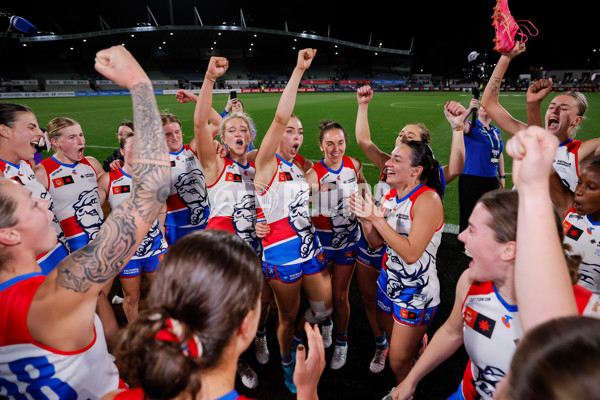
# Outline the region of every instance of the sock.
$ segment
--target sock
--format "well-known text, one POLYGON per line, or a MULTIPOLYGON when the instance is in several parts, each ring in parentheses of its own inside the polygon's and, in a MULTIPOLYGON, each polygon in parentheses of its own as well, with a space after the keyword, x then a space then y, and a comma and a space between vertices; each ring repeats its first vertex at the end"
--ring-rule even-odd
POLYGON ((333 323, 332 318, 330 317, 320 325, 325 326, 331 326, 333 323))
POLYGON ((375 337, 375 340, 376 348, 381 350, 385 350, 388 346, 388 342, 387 342, 385 333, 381 336, 375 337))
POLYGON ((301 331, 295 330, 293 338, 293 346, 294 348, 303 343, 306 338, 306 336, 305 332, 301 331))
POLYGON ((292 365, 293 365, 292 356, 290 355, 285 356, 281 354, 280 355, 283 368, 284 367, 288 367, 292 365))
POLYGON ((347 336, 347 331, 343 332, 337 332, 336 330, 336 346, 347 346, 348 337, 347 336))

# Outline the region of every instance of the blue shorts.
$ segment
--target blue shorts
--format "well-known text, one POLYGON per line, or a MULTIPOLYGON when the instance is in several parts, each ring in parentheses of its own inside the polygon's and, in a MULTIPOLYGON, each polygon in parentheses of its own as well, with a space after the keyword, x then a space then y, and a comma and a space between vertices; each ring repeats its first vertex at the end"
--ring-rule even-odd
POLYGON ((393 315, 394 320, 399 323, 406 326, 417 326, 430 324, 433 320, 434 317, 437 312, 438 306, 427 308, 423 310, 404 308, 393 302, 378 286, 377 295, 377 308, 382 312, 389 315, 393 315))
POLYGON ((278 280, 285 283, 293 283, 299 280, 305 275, 311 275, 319 273, 327 268, 327 264, 325 256, 323 252, 316 254, 311 260, 300 263, 288 265, 282 265, 280 266, 268 263, 263 261, 263 270, 266 280, 278 280))
POLYGON ((383 259, 385 252, 385 245, 383 245, 378 249, 371 249, 369 246, 363 234, 358 244, 356 259, 358 263, 364 266, 380 271, 382 267, 383 259))
POLYGON ((356 262, 357 247, 357 243, 344 249, 324 249, 325 257, 328 263, 332 262, 339 265, 352 265, 356 262))
POLYGON ((123 270, 119 274, 119 276, 125 278, 132 278, 137 276, 141 274, 141 272, 150 273, 156 271, 162 259, 161 255, 155 255, 147 258, 130 260, 123 270))
POLYGON ((175 242, 188 234, 203 228, 206 226, 204 224, 203 226, 184 228, 172 226, 165 226, 165 234, 168 245, 172 246, 175 242))

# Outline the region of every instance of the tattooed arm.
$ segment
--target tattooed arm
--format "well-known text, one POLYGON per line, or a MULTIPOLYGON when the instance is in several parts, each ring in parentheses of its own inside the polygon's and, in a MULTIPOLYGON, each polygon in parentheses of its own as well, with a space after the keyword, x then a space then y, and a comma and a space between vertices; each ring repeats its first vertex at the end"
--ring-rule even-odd
POLYGON ((99 52, 96 57, 96 70, 119 85, 129 89, 132 97, 136 130, 133 147, 132 194, 113 210, 103 225, 96 239, 63 260, 47 278, 35 294, 27 318, 29 330, 34 339, 45 345, 64 351, 78 350, 88 345, 94 337, 93 320, 98 294, 105 283, 118 274, 129 260, 159 214, 169 193, 170 172, 168 152, 153 90, 149 78, 128 51, 123 46, 116 46, 99 52))
POLYGON ((499 127, 513 137, 518 131, 527 127, 527 125, 511 116, 499 103, 499 93, 504 75, 511 60, 519 54, 525 51, 525 44, 517 41, 513 49, 509 53, 502 54, 487 84, 481 101, 481 105, 492 119, 499 127))

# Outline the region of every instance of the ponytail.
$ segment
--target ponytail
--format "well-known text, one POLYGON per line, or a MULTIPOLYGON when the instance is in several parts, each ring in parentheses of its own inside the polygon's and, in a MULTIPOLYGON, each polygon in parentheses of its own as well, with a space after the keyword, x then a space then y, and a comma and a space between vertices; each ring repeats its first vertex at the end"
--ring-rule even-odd
POLYGON ((117 366, 125 381, 133 387, 142 387, 145 395, 153 399, 171 399, 183 392, 193 395, 201 390, 201 383, 198 372, 203 363, 201 355, 192 356, 199 353, 190 352, 190 343, 195 336, 186 324, 178 321, 178 334, 174 333, 171 320, 165 316, 164 310, 156 309, 148 309, 141 312, 137 319, 131 322, 126 329, 121 331, 114 351, 117 366), (172 338, 166 338, 170 333, 172 338))
POLYGON ((431 148, 423 142, 419 141, 409 141, 401 143, 411 148, 411 166, 415 167, 419 166, 423 167, 423 171, 419 177, 419 181, 423 184, 436 191, 442 199, 444 195, 444 188, 441 182, 439 163, 433 156, 431 148))

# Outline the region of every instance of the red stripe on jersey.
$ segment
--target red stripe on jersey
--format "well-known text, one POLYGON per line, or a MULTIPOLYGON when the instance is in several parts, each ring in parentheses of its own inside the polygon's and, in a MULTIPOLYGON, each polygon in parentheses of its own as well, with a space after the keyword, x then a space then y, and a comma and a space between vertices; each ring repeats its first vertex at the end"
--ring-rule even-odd
POLYGON ((228 216, 217 216, 209 219, 206 228, 208 230, 212 229, 215 230, 221 230, 233 233, 237 233, 236 232, 233 226, 232 217, 228 216))
POLYGON ((463 395, 466 400, 473 400, 478 398, 478 394, 473 384, 475 380, 473 376, 472 371, 471 360, 469 360, 463 376, 463 383, 462 387, 463 395))
POLYGON ((74 215, 64 220, 60 221, 60 224, 66 237, 68 238, 84 232, 83 229, 76 220, 74 215))
POLYGON ((465 302, 470 295, 486 295, 493 292, 494 290, 493 286, 493 282, 491 280, 483 282, 477 281, 473 281, 466 296, 462 303, 461 308, 462 309, 464 308, 465 302))
POLYGON ((578 310, 579 315, 583 315, 583 313, 589 302, 589 301, 593 294, 594 293, 576 283, 573 288, 575 299, 578 310))
POLYGON ((267 247, 271 245, 296 236, 296 231, 291 227, 289 223, 288 218, 283 218, 270 224, 269 223, 270 231, 268 235, 263 238, 263 247, 267 247))
POLYGON ((167 211, 175 211, 188 208, 184 202, 183 202, 177 193, 176 193, 169 196, 166 203, 167 205, 167 211))
POLYGON ((329 217, 321 215, 313 217, 312 218, 312 219, 315 229, 318 230, 332 231, 331 220, 329 217))

